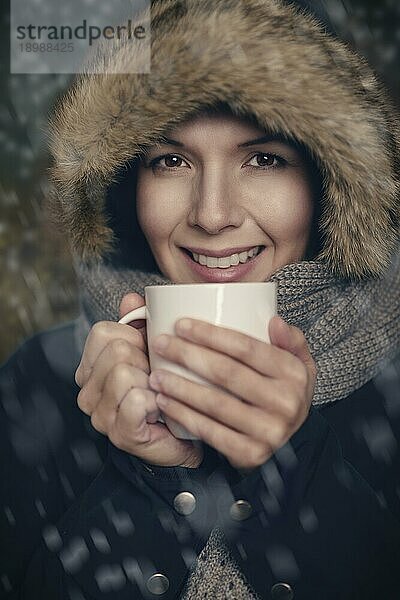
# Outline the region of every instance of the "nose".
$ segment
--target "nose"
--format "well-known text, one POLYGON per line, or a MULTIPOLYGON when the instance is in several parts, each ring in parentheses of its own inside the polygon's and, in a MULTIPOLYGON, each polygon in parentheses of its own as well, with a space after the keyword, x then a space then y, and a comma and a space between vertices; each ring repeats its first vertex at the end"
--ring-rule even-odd
POLYGON ((200 177, 194 182, 191 205, 187 220, 192 227, 199 227, 211 234, 216 234, 223 230, 239 227, 243 222, 245 218, 245 211, 241 204, 238 187, 234 182, 229 179, 229 175, 221 168, 214 168, 212 169, 204 169, 200 177))

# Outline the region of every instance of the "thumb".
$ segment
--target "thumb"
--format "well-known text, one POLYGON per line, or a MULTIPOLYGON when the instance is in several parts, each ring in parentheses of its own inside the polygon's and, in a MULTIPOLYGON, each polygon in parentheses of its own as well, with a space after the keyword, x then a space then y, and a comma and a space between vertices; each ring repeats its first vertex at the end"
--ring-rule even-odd
MULTIPOLYGON (((138 293, 134 292, 130 292, 124 295, 120 303, 119 310, 119 318, 121 318, 131 311, 145 304, 144 298, 138 293)), ((146 321, 142 319, 133 321, 128 325, 130 325, 137 329, 141 329, 146 325, 146 321)))
POLYGON ((144 305, 145 303, 144 298, 138 293, 134 292, 130 292, 124 295, 120 303, 119 310, 119 318, 121 318, 129 312, 134 309, 144 305))
POLYGON ((303 333, 300 329, 285 322, 282 318, 276 315, 269 321, 269 335, 271 344, 272 344, 291 353, 299 358, 306 366, 314 372, 315 370, 315 364, 308 347, 307 341, 303 333))

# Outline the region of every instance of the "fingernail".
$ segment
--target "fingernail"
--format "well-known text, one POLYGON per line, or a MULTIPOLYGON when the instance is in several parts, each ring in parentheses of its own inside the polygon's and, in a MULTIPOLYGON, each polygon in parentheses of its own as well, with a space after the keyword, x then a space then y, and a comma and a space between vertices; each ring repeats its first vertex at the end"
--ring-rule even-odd
POLYGON ((163 408, 167 406, 169 402, 169 399, 165 396, 162 394, 157 394, 156 399, 156 401, 157 405, 163 408))
POLYGON ((283 318, 278 315, 275 315, 274 317, 277 322, 280 322, 284 324, 285 326, 286 324, 286 323, 283 318))
POLYGON ((163 334, 157 337, 156 337, 154 341, 153 342, 153 346, 156 351, 161 351, 161 352, 166 349, 169 343, 169 338, 167 335, 163 334))
POLYGON ((183 333, 188 332, 191 330, 192 326, 191 320, 187 318, 182 318, 184 319, 180 319, 177 323, 177 330, 182 332, 183 333))
POLYGON ((151 372, 149 379, 150 384, 153 389, 157 390, 161 389, 162 376, 159 372, 153 371, 155 372, 151 372))

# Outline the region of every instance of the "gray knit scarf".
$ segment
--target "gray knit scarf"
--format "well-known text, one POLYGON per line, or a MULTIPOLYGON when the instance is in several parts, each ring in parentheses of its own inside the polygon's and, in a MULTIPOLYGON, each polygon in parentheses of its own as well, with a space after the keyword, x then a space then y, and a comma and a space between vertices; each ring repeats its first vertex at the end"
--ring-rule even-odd
MULTIPOLYGON (((277 282, 277 300, 278 314, 288 323, 296 326, 303 331, 316 364, 318 373, 313 402, 314 406, 343 399, 375 376, 388 360, 392 360, 399 350, 400 336, 400 251, 393 258, 391 265, 381 278, 358 281, 348 281, 333 275, 322 262, 306 261, 283 266, 270 277, 270 281, 277 282)), ((173 283, 161 275, 134 269, 117 269, 101 263, 91 266, 75 261, 80 290, 81 311, 77 333, 77 341, 80 351, 92 324, 100 320, 119 321, 118 310, 121 299, 127 292, 134 291, 144 295, 144 286, 169 284, 173 283)))
MULTIPOLYGON (((355 282, 347 281, 331 274, 324 264, 316 261, 306 261, 285 266, 274 273, 269 280, 277 282, 277 298, 278 314, 287 322, 300 328, 305 335, 318 372, 313 404, 321 405, 342 399, 374 377, 385 364, 396 356, 399 350, 400 334, 400 253, 397 253, 387 271, 381 278, 355 282)), ((84 342, 91 326, 98 320, 118 321, 118 308, 123 295, 132 290, 144 295, 144 285, 158 285, 172 283, 163 276, 138 270, 116 269, 101 263, 94 267, 75 262, 80 288, 81 313, 76 332, 79 349, 83 349, 84 342)), ((230 551, 222 531, 215 526, 190 573, 180 600, 200 600, 207 597, 216 600, 232 600, 236 599, 261 600, 245 578, 230 551)))

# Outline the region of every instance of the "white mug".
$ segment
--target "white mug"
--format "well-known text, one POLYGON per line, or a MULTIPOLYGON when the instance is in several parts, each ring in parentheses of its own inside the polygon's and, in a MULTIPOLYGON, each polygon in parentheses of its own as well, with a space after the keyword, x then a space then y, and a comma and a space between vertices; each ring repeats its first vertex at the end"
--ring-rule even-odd
MULTIPOLYGON (((269 344, 268 326, 269 320, 277 314, 276 295, 276 284, 272 282, 230 282, 228 283, 214 283, 155 285, 145 287, 145 305, 131 311, 118 321, 125 325, 135 320, 147 319, 147 335, 149 350, 149 361, 151 370, 162 369, 171 371, 186 378, 210 387, 218 387, 195 373, 152 352, 152 340, 160 334, 175 335, 174 326, 177 320, 184 317, 199 319, 217 325, 239 331, 269 344)), ((160 421, 165 423, 174 436, 181 439, 197 440, 198 438, 175 421, 162 413, 160 421)))

